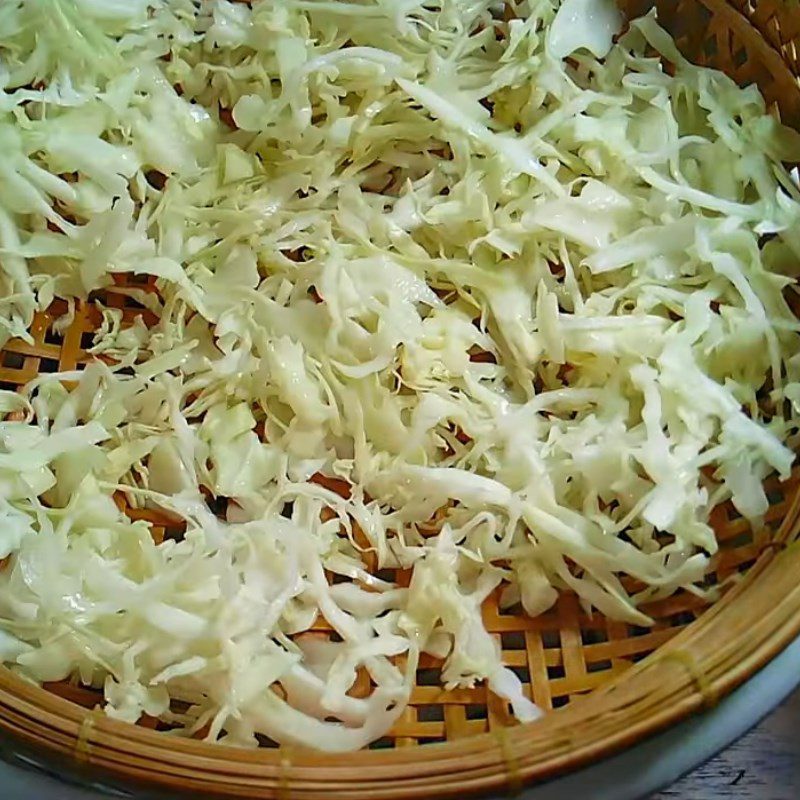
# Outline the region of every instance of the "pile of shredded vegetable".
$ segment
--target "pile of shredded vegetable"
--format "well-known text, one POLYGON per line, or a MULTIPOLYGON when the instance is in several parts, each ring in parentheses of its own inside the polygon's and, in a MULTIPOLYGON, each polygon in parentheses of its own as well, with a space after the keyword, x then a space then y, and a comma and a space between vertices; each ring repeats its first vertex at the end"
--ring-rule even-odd
POLYGON ((0 341, 27 340, 34 313, 63 301, 55 333, 66 331, 84 301, 103 312, 85 369, 39 376, 20 391, 0 391, 0 660, 31 681, 75 680, 104 690, 107 714, 125 721, 157 716, 180 734, 255 746, 257 736, 329 750, 356 749, 385 734, 406 706, 421 652, 441 657, 446 688, 485 682, 524 721, 539 714, 481 620, 481 604, 497 590, 501 605, 540 615, 571 589, 585 609, 640 626, 651 622, 641 606, 682 589, 698 593, 716 546, 709 511, 727 499, 756 526, 768 507, 762 479, 790 473, 800 407, 799 327, 786 301, 800 262, 800 191, 782 162, 800 161, 800 137, 770 117, 757 90, 686 62, 652 15, 626 24, 608 0, 253 0, 5 0, 0 8, 0 341), (156 543, 146 521, 120 511, 120 497, 130 508, 168 514, 184 532, 156 543), (108 299, 116 292, 146 307, 132 325, 108 299), (407 570, 409 585, 387 581, 384 569, 407 570), (371 693, 352 692, 358 675, 367 672, 371 693), (336 635, 309 632, 325 621, 336 635))

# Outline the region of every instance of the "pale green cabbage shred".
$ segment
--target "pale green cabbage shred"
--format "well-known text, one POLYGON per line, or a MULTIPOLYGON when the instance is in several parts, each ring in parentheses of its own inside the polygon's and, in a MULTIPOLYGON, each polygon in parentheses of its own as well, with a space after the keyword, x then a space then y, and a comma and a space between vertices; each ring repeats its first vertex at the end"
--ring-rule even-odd
POLYGON ((606 0, 321 0, 234 3, 223 0, 7 0, 0 5, 0 339, 30 341, 33 316, 57 298, 68 301, 54 332, 67 332, 90 293, 105 289, 88 366, 36 377, 20 392, 0 392, 0 558, 0 660, 34 682, 74 679, 105 690, 106 713, 123 721, 156 716, 180 734, 255 746, 258 736, 330 750, 356 749, 384 735, 404 711, 422 653, 442 657, 446 688, 485 682, 525 721, 540 714, 481 619, 481 604, 492 593, 535 616, 552 608, 560 590, 574 590, 585 608, 634 625, 649 625, 646 604, 682 590, 707 594, 704 577, 717 546, 709 511, 727 499, 756 526, 769 507, 762 479, 790 474, 800 400, 798 324, 786 301, 800 262, 800 191, 782 162, 800 161, 800 137, 770 117, 757 90, 686 62, 652 15, 635 21, 611 44, 623 21, 606 0), (156 545, 146 520, 133 521, 116 507, 115 493, 135 509, 167 512, 186 529, 156 545), (121 299, 146 307, 123 318, 121 299), (337 636, 308 632, 324 619, 337 636), (351 691, 366 670, 369 695, 351 691), (410 584, 380 571, 410 570, 410 584), (155 276, 156 293, 135 276, 155 276))

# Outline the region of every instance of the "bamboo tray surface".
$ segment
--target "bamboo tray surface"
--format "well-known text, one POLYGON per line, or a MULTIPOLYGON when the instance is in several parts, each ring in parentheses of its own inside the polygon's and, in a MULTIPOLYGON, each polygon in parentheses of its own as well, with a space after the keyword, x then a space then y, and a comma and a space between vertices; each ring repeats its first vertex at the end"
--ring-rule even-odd
MULTIPOLYGON (((168 789, 194 790, 203 796, 299 798, 395 798, 462 797, 471 792, 519 788, 525 783, 570 770, 629 745, 714 702, 751 676, 800 633, 800 548, 793 545, 800 525, 800 469, 787 482, 768 481, 769 508, 763 529, 755 531, 730 506, 717 508, 711 519, 721 545, 705 584, 719 587, 722 597, 712 606, 688 591, 641 607, 657 623, 649 629, 584 614, 575 596, 564 593, 553 610, 532 620, 518 609, 500 610, 495 593, 483 606, 484 623, 501 645, 504 662, 514 670, 538 705, 551 713, 534 725, 518 726, 508 714, 505 703, 482 686, 446 692, 440 685, 439 661, 425 655, 420 663, 409 706, 389 734, 358 753, 330 755, 289 747, 244 750, 165 736, 158 721, 146 718, 135 727, 108 718, 96 709, 100 694, 69 682, 36 687, 0 667, 0 729, 37 748, 129 779, 168 789)), ((771 108, 786 122, 800 128, 800 6, 792 0, 684 0, 654 3, 632 1, 619 4, 633 18, 657 5, 660 23, 673 33, 681 50, 696 62, 717 66, 743 84, 757 82, 771 108)), ((89 360, 85 352, 101 317, 92 298, 78 307, 70 327, 57 333, 51 324, 67 309, 60 301, 36 316, 31 329, 33 345, 14 339, 0 352, 0 388, 17 389, 43 372, 74 370, 89 360)), ((121 310, 126 324, 151 313, 128 296, 122 279, 98 300, 121 310)), ((179 534, 165 517, 128 507, 129 516, 148 519, 155 539, 179 534)), ((380 576, 407 585, 409 574, 389 569, 380 576)), ((155 292, 154 285, 132 279, 136 288, 155 292)), ((319 622, 312 630, 325 637, 331 630, 319 622)))
MULTIPOLYGON (((545 782, 527 786, 516 796, 522 800, 562 800, 566 798, 590 796, 592 800, 641 800, 666 787, 666 795, 684 787, 686 780, 672 786, 681 776, 698 775, 701 765, 718 753, 730 763, 736 754, 722 751, 750 730, 753 725, 787 699, 800 680, 800 641, 799 637, 743 685, 720 701, 714 708, 693 716, 617 754, 545 782)), ((20 751, 15 741, 0 739, 0 776, 4 790, 4 800, 103 800, 110 797, 144 800, 175 800, 175 795, 106 781, 93 770, 82 777, 72 764, 54 761, 48 755, 20 751)), ((780 779, 791 774, 793 765, 787 762, 781 774, 764 774, 777 787, 786 788, 780 779)), ((502 788, 482 796, 487 800, 500 800, 508 794, 502 788)), ((787 705, 778 712, 785 716, 792 709, 787 705)), ((763 754, 781 760, 781 752, 763 754)), ((763 746, 773 744, 788 746, 786 742, 765 742, 763 746)))

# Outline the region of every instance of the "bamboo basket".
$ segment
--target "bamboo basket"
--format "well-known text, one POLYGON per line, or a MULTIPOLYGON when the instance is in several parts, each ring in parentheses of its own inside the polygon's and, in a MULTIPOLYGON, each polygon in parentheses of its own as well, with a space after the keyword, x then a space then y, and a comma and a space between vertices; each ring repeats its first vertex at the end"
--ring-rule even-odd
MULTIPOLYGON (((713 703, 747 679, 800 633, 800 547, 794 545, 800 526, 800 469, 786 482, 768 481, 769 508, 764 529, 754 530, 730 507, 717 508, 712 521, 721 544, 706 584, 722 588, 722 598, 709 608, 693 594, 683 593, 643 608, 657 623, 648 629, 583 614, 575 597, 564 593, 554 610, 535 619, 499 610, 495 596, 484 605, 484 622, 501 644, 504 660, 526 684, 534 701, 550 713, 534 725, 516 726, 501 701, 482 687, 445 692, 439 685, 439 664, 429 657, 420 664, 410 705, 389 735, 361 752, 333 756, 296 748, 246 750, 165 737, 157 720, 147 719, 135 726, 113 721, 97 710, 98 694, 69 682, 38 688, 0 667, 0 729, 47 760, 61 759, 97 778, 103 775, 144 784, 165 792, 190 789, 202 797, 364 800, 460 797, 483 791, 513 791, 613 753, 713 703)), ((797 0, 622 0, 621 7, 632 18, 657 6, 661 24, 671 31, 683 52, 696 62, 720 68, 742 84, 757 82, 772 112, 800 128, 800 7, 797 0)), ((0 387, 16 389, 42 372, 74 369, 82 362, 100 313, 91 303, 80 306, 70 327, 59 335, 50 324, 66 310, 58 304, 36 317, 31 332, 34 344, 11 340, 0 354, 0 387)), ((104 303, 121 309, 127 323, 148 312, 114 287, 105 293, 104 303)), ((156 539, 170 534, 167 520, 130 510, 149 519, 156 539)))

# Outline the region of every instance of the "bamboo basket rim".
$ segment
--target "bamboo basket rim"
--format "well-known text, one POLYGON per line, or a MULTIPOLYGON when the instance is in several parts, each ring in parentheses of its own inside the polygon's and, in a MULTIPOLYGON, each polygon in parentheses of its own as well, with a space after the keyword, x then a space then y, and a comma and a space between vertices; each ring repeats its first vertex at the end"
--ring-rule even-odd
MULTIPOLYGON (((47 715, 58 715, 60 738, 46 741, 45 750, 75 759, 78 764, 99 766, 107 775, 159 784, 156 763, 171 777, 183 768, 182 787, 210 792, 209 796, 235 796, 237 786, 274 794, 291 785, 291 798, 314 797, 321 786, 337 780, 338 797, 389 798, 419 797, 419 781, 438 796, 463 796, 469 792, 514 788, 530 782, 544 780, 608 756, 709 706, 744 682, 800 634, 800 585, 792 578, 800 568, 800 542, 781 549, 767 548, 742 581, 697 621, 615 681, 533 725, 520 726, 502 735, 488 733, 453 742, 383 751, 362 750, 343 754, 328 754, 296 748, 250 750, 172 738, 166 748, 164 734, 117 721, 82 708, 0 668, 0 711, 13 711, 16 726, 3 714, 2 728, 42 750, 43 740, 31 735, 24 725, 47 715), (691 654, 692 645, 713 638, 735 626, 750 634, 727 642, 729 665, 705 666, 711 657, 691 654), (542 741, 550 742, 551 755, 539 757, 542 741), (135 755, 147 759, 147 769, 132 764, 135 755), (642 718, 630 718, 630 711, 641 706, 645 712, 642 718), (398 766, 409 767, 404 779, 398 778, 398 766)), ((777 539, 780 543, 797 535, 800 524, 800 491, 777 539)))
MULTIPOLYGON (((0 730, 39 752, 65 757, 75 764, 118 779, 145 783, 152 787, 201 791, 203 798, 256 796, 300 800, 325 796, 356 800, 399 800, 424 797, 459 797, 492 790, 516 790, 529 782, 542 781, 610 755, 713 704, 766 664, 800 633, 800 582, 792 579, 800 570, 800 467, 787 484, 777 489, 782 498, 773 507, 781 523, 769 540, 755 539, 748 545, 754 563, 722 598, 672 637, 655 643, 647 657, 621 671, 611 670, 588 694, 532 724, 510 728, 489 726, 489 731, 434 744, 331 755, 297 747, 249 750, 166 736, 161 732, 117 721, 22 679, 5 667, 0 667, 0 730)), ((800 9, 794 0, 783 3, 778 0, 619 0, 631 18, 657 6, 666 28, 672 28, 679 46, 693 59, 719 66, 741 83, 757 82, 770 106, 787 122, 800 129, 800 9)), ((16 345, 13 351, 23 366, 10 370, 0 363, 0 380, 22 385, 45 359, 56 360, 60 370, 76 367, 82 335, 94 325, 86 308, 81 310, 58 346, 45 337, 53 318, 37 317, 34 347, 16 345)), ((738 573, 745 562, 738 559, 731 568, 738 573)), ((118 306, 130 316, 123 299, 118 306)))

